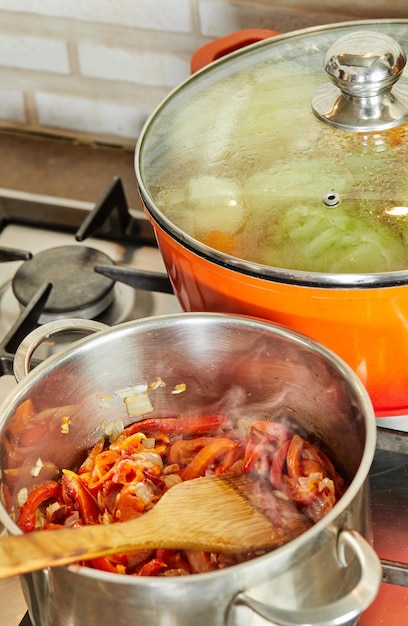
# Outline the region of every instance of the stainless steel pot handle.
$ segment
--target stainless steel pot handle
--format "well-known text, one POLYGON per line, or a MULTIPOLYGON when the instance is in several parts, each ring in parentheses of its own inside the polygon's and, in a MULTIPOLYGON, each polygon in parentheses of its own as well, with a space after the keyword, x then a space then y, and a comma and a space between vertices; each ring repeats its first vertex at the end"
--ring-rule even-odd
MULTIPOLYGON (((361 571, 361 576, 354 588, 343 597, 327 605, 309 609, 297 610, 287 610, 266 605, 262 602, 254 599, 244 593, 237 594, 230 608, 229 616, 234 606, 246 606, 258 615, 270 622, 275 626, 354 626, 365 609, 372 603, 378 592, 382 577, 382 570, 381 563, 377 555, 370 545, 356 530, 343 530, 339 532, 338 543, 338 559, 341 567, 347 567, 344 553, 347 545, 360 561, 361 571)), ((233 621, 228 619, 228 626, 233 626, 233 621)))
POLYGON ((67 332, 75 332, 88 334, 109 328, 107 325, 96 321, 77 318, 67 318, 69 319, 51 321, 42 325, 27 335, 21 343, 16 351, 13 363, 13 370, 15 378, 19 382, 30 372, 30 363, 35 350, 45 341, 53 336, 67 332))

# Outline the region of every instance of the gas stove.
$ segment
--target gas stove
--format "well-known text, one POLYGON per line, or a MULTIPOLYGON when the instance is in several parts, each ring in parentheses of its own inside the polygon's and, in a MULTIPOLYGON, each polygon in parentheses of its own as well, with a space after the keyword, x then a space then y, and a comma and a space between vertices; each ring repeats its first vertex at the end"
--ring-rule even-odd
POLYGON ((38 325, 51 320, 73 317, 98 320, 110 326, 115 324, 148 316, 180 311, 155 242, 153 231, 144 215, 128 208, 120 178, 113 178, 101 198, 94 204, 0 189, 0 344, 2 351, 0 355, 0 372, 2 376, 12 373, 10 353, 26 334, 38 325))
MULTIPOLYGON (((16 384, 12 370, 13 353, 24 336, 42 322, 69 317, 92 318, 111 325, 148 316, 179 312, 180 307, 173 293, 150 225, 142 211, 128 208, 121 178, 115 177, 107 182, 106 190, 95 203, 4 189, 0 189, 0 401, 16 384)), ((408 609, 408 432, 408 417, 378 419, 378 448, 370 476, 375 547, 383 563, 384 581, 377 599, 360 619, 359 626, 403 626, 408 609)), ((31 626, 19 587, 18 578, 0 582, 0 626, 31 626)), ((35 357, 42 360, 59 349, 64 339, 47 340, 35 357)), ((262 618, 253 617, 250 626, 268 625, 262 618)))

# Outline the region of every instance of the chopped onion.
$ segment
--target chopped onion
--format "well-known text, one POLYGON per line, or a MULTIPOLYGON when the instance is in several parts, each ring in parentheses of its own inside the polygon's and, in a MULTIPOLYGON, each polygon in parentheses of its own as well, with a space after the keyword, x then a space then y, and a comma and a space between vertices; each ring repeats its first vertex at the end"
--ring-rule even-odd
POLYGON ((148 385, 144 383, 142 384, 136 385, 132 387, 128 387, 117 391, 114 393, 120 398, 124 399, 128 396, 134 394, 145 394, 148 390, 148 385))
POLYGON ((113 396, 106 396, 105 398, 101 398, 99 401, 99 407, 102 409, 111 409, 112 407, 111 403, 109 402, 111 401, 113 396))
POLYGON ((64 416, 61 421, 61 433, 63 434, 67 434, 69 433, 69 429, 70 417, 68 416, 64 416))
POLYGON ((155 446, 155 442, 156 444, 155 438, 150 437, 148 438, 144 438, 141 442, 144 448, 149 449, 153 449, 155 446))
POLYGON ((155 493, 152 487, 148 482, 143 481, 135 484, 134 491, 135 493, 145 505, 150 503, 153 499, 155 497, 155 493))
POLYGON ((335 495, 335 486, 333 480, 327 477, 324 477, 319 483, 319 492, 321 492, 325 489, 328 489, 333 496, 334 499, 335 495))
POLYGON ((170 464, 163 468, 163 475, 167 475, 175 473, 180 471, 180 467, 179 464, 175 463, 170 464))
POLYGON ((163 462, 161 457, 159 454, 152 452, 138 452, 132 455, 132 459, 135 461, 140 461, 144 466, 150 462, 152 465, 156 465, 161 471, 163 467, 163 462))
POLYGON ((67 527, 71 527, 75 524, 80 520, 79 512, 77 511, 75 511, 65 520, 64 525, 67 527))
POLYGON ((158 377, 148 385, 148 389, 150 390, 154 390, 160 387, 165 387, 165 382, 160 378, 162 377, 158 377))
POLYGON ((31 471, 31 475, 34 477, 38 477, 42 468, 44 467, 44 463, 42 462, 41 458, 38 458, 35 464, 32 468, 31 471))
POLYGON ((28 498, 28 491, 27 487, 23 487, 18 491, 17 496, 17 503, 20 508, 24 505, 28 498))
POLYGON ((51 519, 52 515, 61 508, 62 508, 62 505, 58 502, 53 502, 53 503, 47 506, 45 511, 47 519, 51 519))
POLYGON ((174 474, 163 475, 163 480, 165 484, 167 489, 169 489, 175 485, 181 482, 182 482, 182 478, 177 474, 172 473, 174 474))
POLYGON ((274 490, 273 493, 276 498, 286 501, 288 501, 290 500, 287 494, 279 490, 274 490))
POLYGON ((311 488, 312 483, 317 483, 321 481, 323 477, 321 473, 319 472, 317 473, 312 473, 308 476, 301 476, 298 478, 299 486, 303 489, 307 490, 311 488))
POLYGON ((153 407, 147 394, 148 393, 135 393, 123 397, 126 407, 127 413, 129 417, 144 416, 144 415, 153 411, 153 407))
POLYGON ((185 383, 181 383, 176 385, 175 386, 171 393, 173 394, 177 394, 182 393, 185 391, 186 391, 186 385, 185 383))
POLYGON ((107 425, 102 427, 103 432, 105 433, 111 443, 115 441, 124 429, 124 425, 122 419, 118 419, 108 423, 107 425))

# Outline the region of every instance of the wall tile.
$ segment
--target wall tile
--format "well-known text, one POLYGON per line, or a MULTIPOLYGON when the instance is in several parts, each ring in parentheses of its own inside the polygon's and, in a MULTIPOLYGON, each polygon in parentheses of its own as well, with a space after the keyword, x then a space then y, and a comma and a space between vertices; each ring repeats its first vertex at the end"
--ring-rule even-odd
POLYGON ((34 70, 40 70, 54 73, 69 74, 70 70, 66 43, 63 41, 44 38, 25 36, 16 37, 12 35, 0 34, 0 65, 4 67, 9 67, 34 70))
POLYGON ((34 95, 37 107, 39 123, 43 126, 56 127, 93 134, 103 134, 136 139, 149 113, 138 109, 137 106, 132 107, 96 100, 59 95, 51 93, 39 92, 34 95))
POLYGON ((171 54, 164 54, 140 50, 136 51, 86 44, 79 44, 78 49, 79 68, 83 75, 96 78, 129 82, 152 86, 162 86, 171 88, 189 76, 189 62, 171 54))
POLYGON ((26 120, 24 105, 24 96, 22 92, 6 89, 0 89, 0 119, 12 121, 20 123, 24 123, 26 120))
POLYGON ((38 130, 38 119, 48 132, 92 139, 94 133, 99 141, 105 132, 108 141, 120 144, 133 142, 147 116, 171 90, 188 76, 191 54, 208 40, 245 28, 271 28, 283 32, 329 22, 380 17, 406 17, 406 7, 401 0, 391 6, 387 0, 371 0, 369 5, 362 0, 226 0, 0 0, 0 124, 38 130))
POLYGON ((190 0, 0 0, 0 8, 11 11, 36 13, 42 15, 118 25, 164 31, 184 33, 192 31, 192 14, 190 0))
POLYGON ((238 8, 232 4, 217 2, 210 0, 199 1, 200 31, 202 35, 209 37, 216 37, 244 28, 241 24, 238 8))

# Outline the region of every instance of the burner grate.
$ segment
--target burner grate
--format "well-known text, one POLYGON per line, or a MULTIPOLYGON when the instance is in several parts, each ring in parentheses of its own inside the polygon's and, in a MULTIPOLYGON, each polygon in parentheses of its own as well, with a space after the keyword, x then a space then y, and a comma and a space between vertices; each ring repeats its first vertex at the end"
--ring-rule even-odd
POLYGON ((130 209, 127 202, 121 177, 114 177, 100 197, 96 204, 68 199, 22 192, 16 192, 6 189, 0 189, 0 232, 9 224, 18 224, 25 225, 46 230, 55 229, 75 234, 77 241, 83 241, 92 235, 108 240, 120 241, 157 247, 153 229, 143 211, 130 209))
POLYGON ((68 317, 94 318, 104 311, 113 301, 113 294, 114 281, 96 273, 94 269, 97 264, 104 263, 114 265, 113 261, 105 254, 100 251, 87 247, 71 245, 47 249, 33 256, 22 264, 15 274, 12 283, 14 294, 21 305, 26 306, 43 283, 52 283, 52 290, 45 307, 41 322, 68 317))
MULTIPOLYGON (((13 375, 13 364, 15 351, 26 336, 37 327, 40 316, 43 311, 52 288, 52 284, 44 284, 33 297, 18 319, 7 334, 0 343, 0 376, 9 375, 13 375)), ((35 360, 33 364, 35 367, 35 360)))

